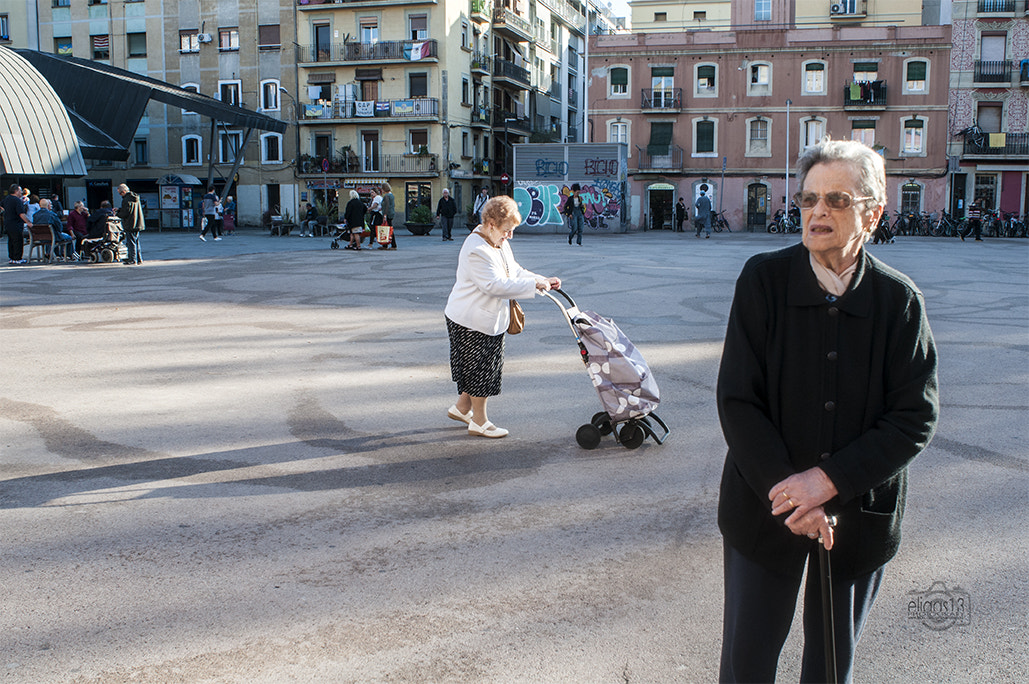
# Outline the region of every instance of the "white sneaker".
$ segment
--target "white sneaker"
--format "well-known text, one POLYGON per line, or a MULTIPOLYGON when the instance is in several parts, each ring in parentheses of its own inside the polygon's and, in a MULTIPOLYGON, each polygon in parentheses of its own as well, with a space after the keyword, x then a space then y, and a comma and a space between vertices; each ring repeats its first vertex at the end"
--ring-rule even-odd
POLYGON ((201 241, 205 241, 206 243, 206 238, 202 235, 200 235, 198 236, 201 241))
POLYGON ((223 239, 220 237, 216 237, 215 236, 214 241, 220 241, 223 239))

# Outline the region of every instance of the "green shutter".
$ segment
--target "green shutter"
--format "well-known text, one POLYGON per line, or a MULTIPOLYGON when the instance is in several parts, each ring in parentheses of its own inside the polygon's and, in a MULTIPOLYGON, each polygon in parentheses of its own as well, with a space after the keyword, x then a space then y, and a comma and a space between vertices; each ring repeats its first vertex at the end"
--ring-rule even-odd
POLYGON ((854 64, 854 73, 871 72, 878 72, 879 68, 878 63, 872 62, 858 62, 854 64))
POLYGON ((709 79, 713 81, 715 77, 715 66, 700 66, 697 71, 698 79, 709 79))
POLYGON ((927 67, 926 62, 920 61, 914 61, 907 64, 907 81, 924 81, 926 77, 927 67))
POLYGON ((696 151, 699 153, 715 152, 714 141, 714 122, 710 121, 699 121, 696 126, 696 134, 697 138, 696 151))
POLYGON ((610 73, 611 85, 627 85, 627 80, 628 70, 624 68, 613 68, 610 73))
POLYGON ((647 150, 648 154, 653 155, 668 155, 672 137, 672 128, 673 124, 670 122, 655 122, 651 124, 651 135, 647 150))
POLYGON ((825 65, 820 62, 809 63, 809 64, 805 65, 805 71, 823 71, 825 65))
POLYGON ((904 122, 905 128, 923 128, 924 122, 919 119, 910 119, 904 122))
POLYGON ((853 120, 852 123, 852 129, 876 129, 876 122, 873 120, 853 120))
POLYGON ((674 77, 674 67, 652 67, 652 77, 674 77))

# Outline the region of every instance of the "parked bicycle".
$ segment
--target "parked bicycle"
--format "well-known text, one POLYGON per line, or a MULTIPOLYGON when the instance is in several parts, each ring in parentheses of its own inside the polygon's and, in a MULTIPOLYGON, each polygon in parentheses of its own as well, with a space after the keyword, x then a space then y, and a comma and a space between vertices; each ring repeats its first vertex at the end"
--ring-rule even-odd
POLYGON ((955 237, 957 234, 957 229, 959 224, 958 220, 954 219, 946 210, 942 210, 940 218, 931 222, 930 232, 932 236, 943 237, 955 237))
POLYGON ((732 232, 728 222, 724 215, 726 211, 713 212, 711 214, 711 219, 712 227, 715 232, 722 232, 723 229, 728 232, 732 232))
POLYGON ((1010 212, 1004 212, 1004 236, 1011 238, 1019 237, 1023 238, 1027 237, 1027 231, 1026 224, 1016 213, 1010 212))
POLYGON ((982 232, 984 236, 995 238, 1004 236, 1004 227, 1001 219, 996 211, 989 210, 984 212, 982 220, 982 232))

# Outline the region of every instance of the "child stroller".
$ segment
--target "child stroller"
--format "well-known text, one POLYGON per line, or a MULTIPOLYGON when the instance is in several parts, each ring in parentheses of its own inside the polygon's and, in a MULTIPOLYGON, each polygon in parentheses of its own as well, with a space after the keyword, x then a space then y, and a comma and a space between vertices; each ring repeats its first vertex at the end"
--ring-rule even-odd
POLYGON ((616 441, 629 449, 639 448, 648 436, 660 444, 668 437, 669 429, 654 411, 659 403, 659 390, 650 370, 640 353, 613 321, 606 319, 591 311, 580 311, 571 297, 559 289, 544 293, 561 309, 577 341, 582 359, 597 391, 604 411, 595 414, 588 423, 579 427, 576 433, 576 442, 584 449, 597 448, 603 435, 614 434, 616 441), (552 292, 561 295, 569 304, 568 309, 552 292))
POLYGON ((87 238, 82 240, 82 259, 94 263, 111 263, 123 260, 127 255, 127 249, 123 243, 123 234, 121 220, 111 215, 107 220, 105 234, 97 238, 87 238))

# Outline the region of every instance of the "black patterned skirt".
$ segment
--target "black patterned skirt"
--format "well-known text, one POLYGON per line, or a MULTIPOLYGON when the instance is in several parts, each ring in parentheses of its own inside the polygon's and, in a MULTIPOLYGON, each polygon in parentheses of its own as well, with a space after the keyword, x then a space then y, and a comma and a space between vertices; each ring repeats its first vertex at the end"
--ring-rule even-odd
POLYGON ((505 334, 491 336, 470 329, 454 322, 447 317, 446 320, 450 343, 450 360, 452 379, 457 385, 458 393, 466 392, 473 397, 487 397, 499 395, 501 391, 505 334))

